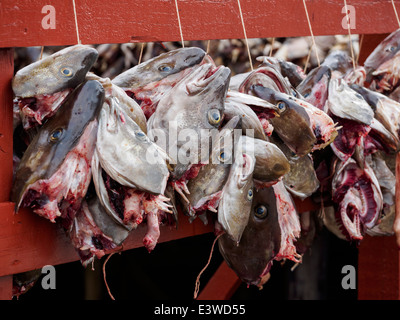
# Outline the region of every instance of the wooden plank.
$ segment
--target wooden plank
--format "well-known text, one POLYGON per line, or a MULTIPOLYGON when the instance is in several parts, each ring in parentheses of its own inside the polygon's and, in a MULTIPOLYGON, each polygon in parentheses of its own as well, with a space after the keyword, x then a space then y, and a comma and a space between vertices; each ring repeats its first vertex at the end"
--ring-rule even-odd
POLYGON ((400 264, 399 251, 396 244, 395 237, 374 237, 366 236, 362 241, 359 248, 358 271, 358 300, 400 300, 400 284, 399 280, 400 264))
MULTIPOLYGON (((123 0, 108 2, 101 0, 76 0, 77 28, 76 28, 72 0, 39 0, 35 1, 15 0, 1 0, 0 5, 0 47, 11 47, 45 45, 69 45, 78 43, 76 29, 78 29, 82 44, 113 43, 167 41, 180 41, 180 34, 174 0, 151 0, 133 1, 123 0), (47 5, 53 6, 55 13, 55 29, 45 29, 48 24, 50 11, 42 10, 47 5)), ((184 40, 199 40, 244 38, 237 0, 177 0, 184 40)), ((240 0, 248 38, 283 37, 305 36, 310 34, 302 1, 296 0, 259 0, 240 0)), ((390 33, 398 27, 391 1, 350 0, 347 4, 355 8, 356 28, 352 30, 352 34, 375 34, 390 33)), ((343 28, 342 23, 345 16, 342 12, 344 5, 342 0, 319 1, 307 0, 306 2, 314 34, 319 35, 348 34, 347 28, 343 28)), ((398 8, 400 1, 396 1, 398 8)))
POLYGON ((229 300, 238 288, 242 282, 238 277, 233 270, 229 268, 225 261, 223 261, 217 270, 200 293, 197 300, 229 300))
MULTIPOLYGON (((65 233, 60 227, 26 209, 20 209, 17 215, 13 213, 14 204, 10 202, 8 203, 0 203, 0 213, 2 218, 0 220, 0 276, 18 273, 35 269, 41 268, 45 265, 56 265, 79 260, 79 256, 73 247, 65 233)), ((181 215, 177 229, 165 226, 160 228, 161 234, 159 243, 191 236, 212 232, 213 228, 212 224, 205 225, 198 218, 192 223, 188 223, 188 217, 181 215)), ((133 249, 143 246, 142 240, 147 228, 143 226, 132 232, 125 241, 123 245, 123 250, 133 249)))
POLYGON ((0 107, 1 112, 0 123, 0 179, 1 183, 0 194, 0 202, 9 200, 12 181, 13 169, 13 138, 12 115, 12 103, 13 95, 11 87, 11 81, 14 69, 14 50, 9 48, 0 49, 0 107))

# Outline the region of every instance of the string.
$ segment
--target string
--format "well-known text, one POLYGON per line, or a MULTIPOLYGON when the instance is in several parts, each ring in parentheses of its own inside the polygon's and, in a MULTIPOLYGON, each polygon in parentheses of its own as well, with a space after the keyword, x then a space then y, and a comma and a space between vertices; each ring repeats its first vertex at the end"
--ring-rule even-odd
POLYGON ((81 44, 81 40, 80 40, 78 27, 77 16, 75 2, 75 0, 72 0, 74 13, 75 23, 75 25, 77 37, 78 44, 81 44))
POLYGON ((307 71, 308 66, 312 50, 312 46, 313 47, 312 45, 309 49, 309 52, 306 60, 305 65, 303 69, 304 73, 308 72, 307 71))
POLYGON ((210 41, 212 40, 208 40, 207 45, 206 52, 208 55, 210 47, 210 41))
POLYGON ((271 45, 270 53, 269 56, 272 57, 274 44, 275 42, 275 38, 272 38, 271 45))
POLYGON ((303 3, 306 14, 307 19, 312 39, 313 45, 315 51, 318 64, 319 67, 320 65, 320 61, 318 53, 316 43, 315 45, 315 40, 314 35, 312 29, 311 23, 310 21, 308 12, 307 7, 305 1, 306 0, 303 0, 303 3))
POLYGON ((237 2, 239 10, 241 21, 243 29, 246 44, 249 60, 251 69, 253 72, 253 66, 250 51, 247 36, 245 27, 244 22, 243 16, 240 3, 240 0, 237 0, 237 2))
POLYGON ((196 299, 198 295, 200 284, 200 278, 201 274, 205 271, 209 264, 211 260, 214 247, 216 242, 225 232, 221 232, 214 240, 211 249, 209 257, 207 263, 203 269, 202 269, 197 277, 195 286, 194 299, 196 299))
POLYGON ((396 16, 396 18, 400 29, 400 22, 396 7, 395 8, 394 0, 391 0, 392 5, 396 16))
POLYGON ((41 50, 39 58, 40 61, 42 59, 44 50, 44 46, 41 46, 41 50))
POLYGON ((141 48, 139 57, 138 64, 142 63, 141 62, 143 52, 144 44, 143 42, 141 45, 141 48))
POLYGON ((178 22, 180 34, 182 46, 184 49, 184 43, 182 30, 180 18, 178 5, 177 0, 175 0, 176 13, 177 13, 178 22))
POLYGON ((114 300, 115 300, 114 296, 112 295, 106 279, 106 273, 105 268, 106 264, 111 257, 115 252, 114 252, 110 254, 107 258, 103 265, 103 277, 108 293, 113 301, 114 300))
POLYGON ((346 13, 346 18, 348 30, 349 36, 349 43, 352 57, 353 69, 354 70, 356 69, 354 53, 353 46, 352 42, 351 35, 350 21, 348 13, 347 1, 345 0, 344 1, 346 13))

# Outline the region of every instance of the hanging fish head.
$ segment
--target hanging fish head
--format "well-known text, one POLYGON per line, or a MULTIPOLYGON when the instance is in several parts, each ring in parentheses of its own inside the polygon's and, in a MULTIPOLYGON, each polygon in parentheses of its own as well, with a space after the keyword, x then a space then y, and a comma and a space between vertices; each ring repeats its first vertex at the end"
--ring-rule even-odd
POLYGON ((97 117, 104 100, 104 89, 98 81, 89 80, 78 86, 68 97, 54 116, 43 125, 26 150, 18 166, 12 191, 12 200, 16 205, 16 212, 21 205, 32 207, 38 214, 48 217, 51 221, 61 214, 58 209, 62 201, 77 201, 85 195, 90 181, 90 163, 94 150, 97 133, 97 117))
POLYGON ((296 88, 306 101, 310 103, 321 110, 324 110, 325 103, 328 97, 328 90, 332 72, 330 68, 326 66, 321 66, 312 70, 302 82, 296 88))
POLYGON ((61 50, 45 58, 31 64, 19 70, 15 75, 12 81, 12 86, 15 96, 14 103, 15 111, 20 113, 25 130, 36 124, 42 124, 43 120, 52 116, 71 91, 78 85, 84 81, 87 73, 97 59, 98 53, 95 49, 89 46, 81 45, 76 45, 61 50))
POLYGON ((382 92, 392 91, 398 84, 399 76, 398 67, 400 56, 400 29, 393 32, 382 41, 367 58, 364 64, 367 74, 366 82, 370 84, 370 88, 375 91, 382 92))
POLYGON ((251 87, 251 90, 255 96, 259 97, 277 106, 279 116, 270 119, 275 131, 278 135, 286 144, 290 149, 300 156, 307 154, 312 150, 317 141, 317 139, 311 127, 311 120, 309 115, 306 110, 302 106, 295 102, 293 98, 269 88, 256 85, 251 87))
POLYGON ((128 95, 137 101, 144 111, 148 119, 154 111, 158 102, 162 95, 187 75, 197 66, 203 62, 210 60, 203 49, 195 47, 183 48, 170 51, 159 55, 128 70, 115 77, 112 82, 126 91, 128 95))
POLYGON ((166 139, 163 149, 167 151, 170 157, 174 160, 176 165, 172 174, 179 180, 192 164, 199 164, 201 150, 201 146, 208 146, 212 129, 218 129, 222 122, 224 113, 224 102, 228 88, 231 71, 225 66, 216 67, 212 64, 208 63, 200 66, 194 70, 177 84, 165 95, 161 99, 155 112, 148 123, 148 130, 150 138, 154 141, 155 130, 161 133, 166 139), (205 130, 206 134, 200 133, 205 130))
POLYGON ((222 196, 218 208, 218 221, 229 236, 237 243, 239 243, 243 232, 248 222, 254 191, 253 175, 255 164, 255 156, 246 152, 242 147, 242 135, 237 142, 238 146, 234 153, 234 160, 229 173, 227 181, 222 191, 222 196))
POLYGON ((222 235, 218 241, 219 249, 224 259, 232 270, 233 269, 240 279, 249 285, 262 286, 272 266, 272 262, 280 250, 281 242, 281 230, 278 219, 278 214, 276 196, 273 188, 269 187, 254 191, 248 222, 243 232, 239 245, 227 234, 222 235))

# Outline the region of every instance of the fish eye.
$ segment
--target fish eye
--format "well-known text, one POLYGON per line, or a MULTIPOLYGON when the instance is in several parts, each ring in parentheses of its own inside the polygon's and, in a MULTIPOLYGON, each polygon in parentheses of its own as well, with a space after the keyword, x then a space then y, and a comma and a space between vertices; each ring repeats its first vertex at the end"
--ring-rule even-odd
POLYGON ((260 205, 254 208, 254 214, 257 218, 261 219, 265 219, 268 215, 268 211, 266 207, 264 205, 260 205))
POLYGON ((73 72, 72 69, 65 67, 60 70, 61 74, 68 77, 72 76, 73 72))
POLYGON ((292 95, 295 97, 297 97, 297 94, 295 90, 293 89, 291 89, 292 95))
POLYGON ((282 112, 286 111, 287 107, 285 102, 280 101, 279 103, 278 101, 277 108, 278 108, 280 113, 284 113, 282 112))
POLYGON ((303 97, 306 98, 309 96, 310 96, 310 92, 308 92, 304 94, 303 97))
POLYGON ((172 67, 168 65, 161 65, 158 69, 160 70, 158 71, 165 72, 169 72, 173 70, 173 67, 172 67))
POLYGON ((59 140, 61 137, 63 133, 63 129, 59 129, 61 128, 55 130, 51 133, 50 138, 50 140, 54 142, 59 140))
POLYGON ((217 109, 210 109, 208 113, 208 119, 210 124, 214 125, 218 124, 221 120, 221 115, 219 110, 217 109))
POLYGON ((395 46, 389 46, 391 47, 387 47, 386 50, 388 52, 393 52, 397 49, 396 48, 395 46))
POLYGON ((137 138, 142 140, 145 139, 146 136, 144 132, 140 131, 136 131, 138 132, 135 132, 135 134, 137 138))
POLYGON ((251 201, 253 198, 253 191, 254 190, 250 189, 249 188, 247 196, 247 200, 251 201))

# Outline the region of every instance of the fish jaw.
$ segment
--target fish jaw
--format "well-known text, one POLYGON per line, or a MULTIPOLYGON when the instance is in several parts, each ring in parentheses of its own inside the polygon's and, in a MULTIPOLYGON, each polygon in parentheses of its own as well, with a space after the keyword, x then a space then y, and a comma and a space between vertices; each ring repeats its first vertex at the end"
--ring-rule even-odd
POLYGON ((38 180, 27 186, 19 201, 16 202, 16 212, 20 206, 27 207, 32 207, 35 213, 48 219, 54 223, 57 217, 62 217, 66 219, 72 219, 68 215, 73 214, 80 204, 88 189, 91 178, 91 168, 90 163, 93 155, 97 132, 97 119, 88 124, 88 125, 76 147, 69 152, 59 169, 48 179, 38 180), (72 213, 70 209, 74 209, 72 213))

